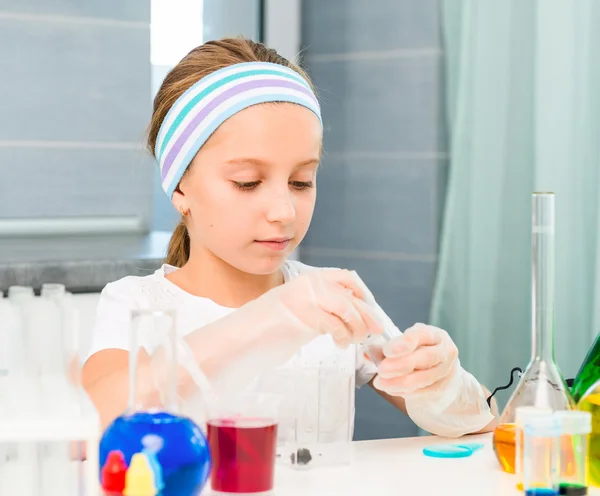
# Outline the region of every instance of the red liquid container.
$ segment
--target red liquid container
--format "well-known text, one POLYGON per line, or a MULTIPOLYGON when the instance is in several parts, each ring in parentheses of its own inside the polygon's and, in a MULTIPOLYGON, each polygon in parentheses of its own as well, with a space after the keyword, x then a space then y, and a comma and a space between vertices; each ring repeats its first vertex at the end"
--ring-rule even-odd
POLYGON ((277 436, 277 424, 273 419, 255 418, 211 419, 207 425, 207 434, 212 460, 211 482, 213 491, 227 494, 250 493, 268 493, 273 489, 277 436))

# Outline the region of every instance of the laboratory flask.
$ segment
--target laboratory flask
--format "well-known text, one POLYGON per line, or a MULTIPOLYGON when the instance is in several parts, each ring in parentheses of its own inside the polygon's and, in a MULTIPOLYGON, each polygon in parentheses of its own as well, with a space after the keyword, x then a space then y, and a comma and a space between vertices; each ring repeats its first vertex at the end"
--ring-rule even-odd
POLYGON ((210 471, 210 455, 207 440, 198 426, 190 419, 180 414, 180 396, 177 388, 179 373, 178 349, 180 345, 176 327, 176 312, 169 310, 137 310, 132 312, 130 333, 129 368, 129 405, 125 413, 113 421, 105 431, 100 444, 99 464, 102 475, 113 473, 105 466, 112 463, 123 468, 124 473, 109 480, 101 479, 104 490, 131 495, 151 493, 167 496, 196 496, 200 494, 208 479, 210 471), (125 487, 114 487, 115 480, 125 487), (147 354, 150 358, 149 362, 144 359, 147 354))
POLYGON ((555 195, 551 193, 534 193, 532 199, 532 263, 531 312, 532 316, 531 331, 531 359, 501 415, 499 423, 494 432, 493 439, 494 450, 500 464, 505 472, 514 473, 515 467, 515 412, 518 407, 527 406, 550 409, 553 411, 574 409, 574 403, 562 374, 555 362, 553 336, 554 329, 555 265, 555 195))

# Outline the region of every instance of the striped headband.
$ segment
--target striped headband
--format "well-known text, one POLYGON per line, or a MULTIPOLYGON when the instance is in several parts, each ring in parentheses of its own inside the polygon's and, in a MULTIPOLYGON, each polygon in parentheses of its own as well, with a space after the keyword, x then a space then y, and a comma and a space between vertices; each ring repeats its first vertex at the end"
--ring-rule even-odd
POLYGON ((160 127, 154 151, 160 168, 162 186, 167 195, 171 198, 186 170, 198 151, 218 127, 231 116, 250 106, 267 102, 289 102, 299 104, 313 111, 321 121, 320 108, 316 97, 307 81, 295 71, 279 64, 258 62, 236 64, 219 70, 201 79, 190 88, 176 101, 167 114, 160 127))

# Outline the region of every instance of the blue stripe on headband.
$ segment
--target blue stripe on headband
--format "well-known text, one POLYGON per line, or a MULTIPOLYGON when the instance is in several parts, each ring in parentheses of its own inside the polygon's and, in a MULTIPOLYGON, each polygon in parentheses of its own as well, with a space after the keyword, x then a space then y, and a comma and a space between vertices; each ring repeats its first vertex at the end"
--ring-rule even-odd
POLYGON ((155 152, 160 167, 162 187, 171 198, 185 171, 198 151, 219 126, 231 116, 252 105, 269 102, 288 102, 298 104, 312 110, 321 121, 319 104, 309 84, 295 71, 277 64, 258 62, 249 62, 230 66, 215 72, 197 82, 178 99, 167 114, 158 133, 155 152))

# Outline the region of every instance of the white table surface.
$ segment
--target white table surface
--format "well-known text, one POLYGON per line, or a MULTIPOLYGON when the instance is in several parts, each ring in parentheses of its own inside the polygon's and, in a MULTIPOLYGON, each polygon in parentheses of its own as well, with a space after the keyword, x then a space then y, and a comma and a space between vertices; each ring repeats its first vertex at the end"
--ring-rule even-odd
MULTIPOLYGON (((309 470, 299 470, 277 465, 274 496, 364 496, 503 496, 524 495, 516 487, 515 476, 503 472, 494 456, 490 434, 475 436, 468 436, 457 441, 434 437, 425 437, 356 442, 352 443, 352 461, 350 465, 338 467, 326 467, 309 470), (486 446, 469 457, 460 459, 437 459, 424 456, 421 449, 427 446, 451 443, 470 443, 482 442, 486 446)), ((600 489, 590 488, 588 495, 600 496, 600 489)))

